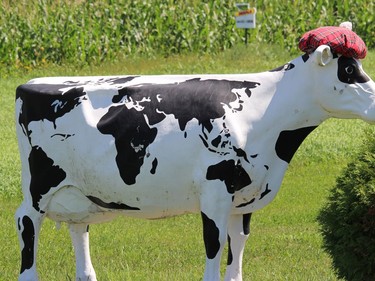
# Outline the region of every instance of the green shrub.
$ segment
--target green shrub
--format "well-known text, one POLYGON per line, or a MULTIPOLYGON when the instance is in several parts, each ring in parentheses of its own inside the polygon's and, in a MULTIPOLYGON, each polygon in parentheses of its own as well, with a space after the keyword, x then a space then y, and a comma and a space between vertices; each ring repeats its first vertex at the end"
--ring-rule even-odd
POLYGON ((336 182, 336 185, 328 199, 328 203, 321 211, 318 218, 323 236, 323 244, 325 249, 331 256, 333 260, 333 265, 339 277, 347 280, 370 281, 375 280, 375 153, 374 130, 367 132, 367 139, 356 159, 351 161, 336 182))

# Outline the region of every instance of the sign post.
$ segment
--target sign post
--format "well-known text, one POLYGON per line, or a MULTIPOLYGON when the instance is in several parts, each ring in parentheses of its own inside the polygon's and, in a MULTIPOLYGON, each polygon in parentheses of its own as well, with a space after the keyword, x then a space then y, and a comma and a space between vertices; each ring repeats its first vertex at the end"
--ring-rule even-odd
POLYGON ((256 28, 256 9, 255 7, 251 8, 249 3, 237 3, 235 4, 238 10, 235 14, 236 23, 236 27, 239 28, 245 29, 245 43, 247 46, 248 40, 248 29, 252 28, 256 28))

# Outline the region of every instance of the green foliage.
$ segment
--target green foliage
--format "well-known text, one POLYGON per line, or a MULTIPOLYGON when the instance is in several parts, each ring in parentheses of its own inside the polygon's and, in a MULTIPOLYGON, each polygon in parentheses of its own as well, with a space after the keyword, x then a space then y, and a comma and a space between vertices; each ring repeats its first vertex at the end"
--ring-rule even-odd
MULTIPOLYGON (((128 1, 124 0, 84 1, 62 0, 35 0, 31 1, 21 0, 19 1, 1 1, 0 10, 0 68, 15 67, 21 68, 52 63, 72 62, 80 64, 98 64, 106 60, 114 61, 121 57, 143 54, 161 54, 167 56, 178 53, 196 52, 201 53, 215 53, 229 48, 243 40, 243 30, 236 29, 234 16, 236 0, 223 1, 139 0, 128 1)), ((358 0, 355 5, 349 5, 350 0, 336 1, 321 0, 317 1, 290 1, 258 0, 255 5, 257 9, 257 29, 250 31, 250 41, 273 43, 288 51, 297 52, 297 42, 301 35, 308 30, 324 25, 337 25, 342 21, 351 20, 357 33, 361 35, 369 47, 375 47, 375 31, 373 27, 375 5, 373 1, 358 0)))
POLYGON ((1 29, 0 46, 0 62, 4 64, 15 64, 19 66, 41 64, 47 62, 61 63, 63 61, 83 63, 94 63, 106 60, 114 60, 122 56, 130 54, 152 54, 156 52, 167 55, 184 52, 209 52, 215 50, 222 50, 232 46, 238 36, 235 30, 232 11, 227 4, 221 4, 217 1, 211 1, 207 3, 199 2, 191 4, 171 0, 139 1, 84 1, 80 2, 45 0, 38 0, 7 7, 3 4, 0 8, 2 15, 0 22, 1 29))
POLYGON ((348 280, 368 281, 375 280, 375 148, 374 135, 375 131, 373 129, 368 131, 367 140, 357 158, 348 165, 336 182, 336 186, 331 192, 326 207, 322 209, 319 216, 319 220, 324 240, 324 247, 332 257, 334 266, 339 276, 348 280))

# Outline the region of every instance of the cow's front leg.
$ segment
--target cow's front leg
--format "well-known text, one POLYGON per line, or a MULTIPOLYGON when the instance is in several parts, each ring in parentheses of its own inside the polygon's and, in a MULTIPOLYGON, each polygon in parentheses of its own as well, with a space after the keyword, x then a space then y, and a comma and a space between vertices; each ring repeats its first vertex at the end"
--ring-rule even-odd
POLYGON ((76 281, 97 281, 96 276, 91 260, 89 248, 89 233, 87 224, 70 224, 69 227, 70 233, 72 240, 74 248, 76 260, 76 281))
POLYGON ((204 275, 204 281, 220 281, 220 262, 223 249, 226 242, 228 219, 230 213, 232 202, 232 195, 226 192, 221 192, 217 189, 203 195, 201 199, 201 214, 203 225, 203 235, 206 254, 206 263, 204 275))
POLYGON ((249 236, 250 232, 250 226, 251 212, 250 214, 238 215, 231 215, 229 219, 228 226, 228 259, 226 273, 225 277, 225 281, 242 281, 242 260, 245 244, 249 236))
POLYGON ((16 212, 15 217, 18 233, 21 251, 21 268, 19 278, 20 281, 34 281, 38 280, 37 268, 36 267, 37 246, 41 225, 44 215, 34 209, 31 205, 24 201, 21 205, 16 212))

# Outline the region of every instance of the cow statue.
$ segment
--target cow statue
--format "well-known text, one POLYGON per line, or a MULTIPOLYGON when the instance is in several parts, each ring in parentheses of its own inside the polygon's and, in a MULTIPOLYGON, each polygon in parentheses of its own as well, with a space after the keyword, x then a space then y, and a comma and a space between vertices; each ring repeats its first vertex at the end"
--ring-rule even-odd
POLYGON ((252 74, 220 75, 191 75, 72 77, 38 78, 18 87, 16 93, 16 124, 22 167, 22 186, 24 199, 15 216, 21 250, 21 268, 19 280, 37 280, 36 258, 38 238, 43 218, 47 217, 59 223, 64 222, 68 224, 76 256, 76 280, 97 280, 90 258, 88 225, 108 221, 121 214, 128 216, 147 219, 163 218, 188 213, 200 213, 203 224, 203 235, 206 257, 204 281, 220 280, 219 266, 224 245, 228 241, 228 258, 225 280, 242 280, 242 259, 245 243, 248 237, 251 214, 269 204, 276 196, 289 163, 300 144, 316 127, 328 118, 358 118, 371 123, 375 122, 375 82, 363 71, 360 60, 366 53, 366 47, 361 45, 362 40, 352 31, 343 27, 325 27, 307 33, 299 43, 305 54, 278 68, 267 72, 252 74), (344 45, 353 42, 354 48, 344 45))

